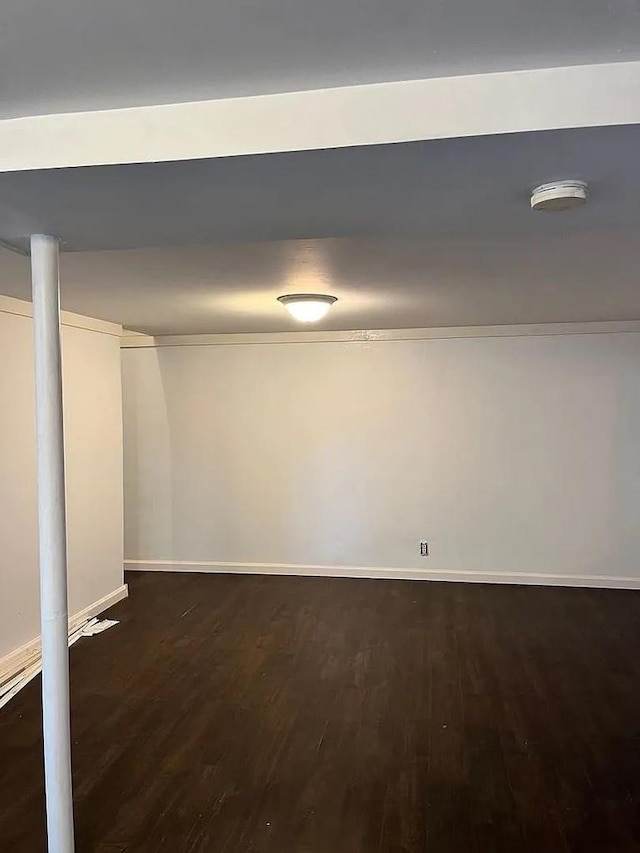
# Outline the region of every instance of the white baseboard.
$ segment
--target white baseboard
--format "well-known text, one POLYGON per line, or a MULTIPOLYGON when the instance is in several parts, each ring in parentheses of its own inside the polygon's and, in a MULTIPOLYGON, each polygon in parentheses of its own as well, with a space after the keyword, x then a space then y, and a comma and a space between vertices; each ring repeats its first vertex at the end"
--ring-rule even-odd
POLYGON ((555 574, 464 571, 440 569, 419 569, 291 564, 251 563, 208 561, 204 562, 148 560, 126 560, 125 571, 149 571, 252 574, 383 579, 391 579, 532 585, 627 589, 640 589, 640 577, 624 577, 593 575, 559 575, 555 574))
POLYGON ((72 628, 81 623, 98 615, 120 601, 128 597, 128 584, 123 585, 87 607, 73 615, 69 620, 69 627, 72 628))
MULTIPOLYGON (((38 636, 6 655, 0 659, 0 680, 4 680, 21 670, 24 662, 40 652, 41 638, 38 636)), ((117 589, 73 615, 69 619, 69 629, 72 630, 87 620, 96 616, 128 596, 128 585, 124 584, 117 589)))

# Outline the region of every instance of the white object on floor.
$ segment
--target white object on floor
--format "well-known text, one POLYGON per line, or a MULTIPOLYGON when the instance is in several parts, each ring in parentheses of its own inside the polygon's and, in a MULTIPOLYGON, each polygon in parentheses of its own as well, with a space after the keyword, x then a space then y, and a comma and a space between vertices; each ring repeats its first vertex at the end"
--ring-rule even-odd
POLYGON ((120 623, 116 620, 101 620, 93 619, 82 628, 82 636, 93 636, 106 630, 120 623))
MULTIPOLYGON (((42 671, 42 659, 39 654, 35 659, 30 661, 21 671, 0 685, 0 710, 22 689, 42 671)), ((119 624, 117 620, 100 620, 93 618, 73 628, 68 635, 68 646, 70 647, 83 637, 91 637, 119 624)))

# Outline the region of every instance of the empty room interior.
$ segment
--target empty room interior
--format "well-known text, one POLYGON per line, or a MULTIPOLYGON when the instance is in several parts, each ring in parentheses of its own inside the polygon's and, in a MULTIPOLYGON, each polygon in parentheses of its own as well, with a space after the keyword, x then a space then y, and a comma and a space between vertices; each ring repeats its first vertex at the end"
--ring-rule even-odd
POLYGON ((315 3, 299 0, 80 3, 4 0, 0 28, 0 849, 13 853, 631 853, 640 847, 640 7, 638 0, 479 0, 315 3))

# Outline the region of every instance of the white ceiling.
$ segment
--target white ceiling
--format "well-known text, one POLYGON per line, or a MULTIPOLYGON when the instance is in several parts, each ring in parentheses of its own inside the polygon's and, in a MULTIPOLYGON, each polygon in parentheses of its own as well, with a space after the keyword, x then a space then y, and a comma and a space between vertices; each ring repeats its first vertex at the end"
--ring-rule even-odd
MULTIPOLYGON (((340 297, 323 328, 338 329, 640 319, 640 173, 636 162, 640 144, 640 125, 512 135, 178 163, 0 174, 0 216, 5 238, 17 241, 35 229, 60 235, 74 251, 62 254, 62 305, 70 310, 122 323, 127 327, 156 334, 275 331, 297 328, 275 299, 285 291, 325 291, 340 297), (536 214, 528 208, 528 190, 540 182, 562 177, 583 178, 591 184, 588 206, 565 214, 536 214)), ((0 292, 28 299, 27 260, 7 252, 0 254, 0 292)))
POLYGON ((459 239, 483 236, 506 239, 519 233, 534 238, 575 229, 586 230, 640 227, 640 171, 636 166, 640 143, 640 124, 349 148, 162 163, 0 173, 0 239, 19 244, 34 231, 56 234, 68 250, 125 249, 334 237, 372 236, 453 237, 459 239), (566 176, 589 181, 593 203, 569 216, 555 218, 532 214, 528 207, 529 190, 538 184, 566 176))
MULTIPOLYGON (((87 315, 120 322, 130 329, 156 334, 217 333, 292 331, 301 329, 275 300, 280 293, 302 290, 328 292, 340 298, 326 320, 313 328, 344 330, 640 319, 640 248, 637 229, 613 232, 570 231, 504 240, 498 237, 456 239, 356 238, 236 244, 232 246, 72 253, 62 255, 62 307, 87 315)), ((0 252, 0 273, 4 293, 28 299, 28 260, 12 253, 0 252)))
POLYGON ((640 3, 636 0, 445 0, 325 0, 318 2, 275 0, 114 0, 99 3, 78 0, 3 0, 0 16, 0 117, 183 101, 381 81, 503 70, 627 60, 640 57, 640 3))

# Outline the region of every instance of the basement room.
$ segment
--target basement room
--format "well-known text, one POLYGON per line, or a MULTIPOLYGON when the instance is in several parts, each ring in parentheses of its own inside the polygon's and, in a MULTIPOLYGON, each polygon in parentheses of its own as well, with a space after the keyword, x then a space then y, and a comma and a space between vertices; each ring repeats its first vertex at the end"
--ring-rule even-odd
POLYGON ((315 4, 282 0, 234 4, 162 1, 85 6, 74 0, 7 2, 2 27, 0 110, 0 848, 8 853, 618 853, 640 851, 640 167, 640 7, 635 3, 481 1, 315 4))

